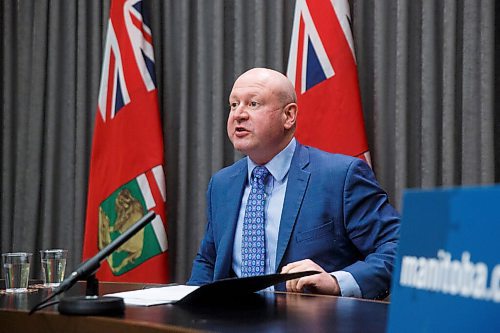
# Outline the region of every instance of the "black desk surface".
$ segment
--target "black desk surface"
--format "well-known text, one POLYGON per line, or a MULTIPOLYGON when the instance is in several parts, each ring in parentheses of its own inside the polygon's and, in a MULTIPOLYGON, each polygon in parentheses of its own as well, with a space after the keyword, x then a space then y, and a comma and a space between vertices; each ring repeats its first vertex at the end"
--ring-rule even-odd
MULTIPOLYGON (((264 292, 257 294, 255 298, 239 301, 235 300, 232 304, 201 306, 162 305, 149 307, 126 306, 125 315, 118 317, 80 316, 64 316, 57 313, 57 306, 50 306, 28 317, 28 311, 51 292, 46 289, 38 289, 37 291, 21 294, 6 294, 2 292, 0 296, 0 332, 94 332, 99 333, 128 332, 182 332, 201 331, 236 332, 385 332, 388 309, 388 303, 347 298, 286 293, 278 293, 264 292)), ((100 283, 101 294, 142 288, 144 284, 100 283)), ((79 283, 66 293, 72 295, 84 295, 84 285, 79 283)))

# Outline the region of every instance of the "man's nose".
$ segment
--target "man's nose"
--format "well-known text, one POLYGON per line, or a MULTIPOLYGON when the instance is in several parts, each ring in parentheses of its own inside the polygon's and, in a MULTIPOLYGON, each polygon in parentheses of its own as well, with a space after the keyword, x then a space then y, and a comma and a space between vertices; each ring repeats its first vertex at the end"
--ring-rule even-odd
POLYGON ((234 114, 234 117, 239 120, 240 119, 244 119, 248 118, 248 113, 247 106, 243 104, 240 104, 237 108, 233 110, 234 114))

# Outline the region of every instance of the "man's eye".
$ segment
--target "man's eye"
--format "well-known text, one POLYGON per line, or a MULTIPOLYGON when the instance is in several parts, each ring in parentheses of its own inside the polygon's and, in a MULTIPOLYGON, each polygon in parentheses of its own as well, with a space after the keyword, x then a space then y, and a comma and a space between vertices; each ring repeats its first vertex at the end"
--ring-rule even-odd
POLYGON ((230 103, 230 108, 232 109, 236 109, 238 107, 238 103, 237 102, 234 102, 230 103))
POLYGON ((249 104, 250 107, 255 108, 259 105, 257 102, 253 101, 252 100, 249 104))

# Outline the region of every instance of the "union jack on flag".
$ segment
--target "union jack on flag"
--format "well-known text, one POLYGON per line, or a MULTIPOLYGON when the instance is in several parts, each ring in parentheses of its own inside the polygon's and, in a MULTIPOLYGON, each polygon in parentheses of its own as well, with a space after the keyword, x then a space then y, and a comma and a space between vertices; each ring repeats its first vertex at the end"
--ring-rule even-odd
POLYGON ((296 135, 300 142, 331 152, 341 153, 362 158, 370 164, 370 159, 364 125, 358 82, 352 35, 351 36, 349 6, 347 0, 297 0, 295 10, 287 75, 294 85, 297 94, 299 110, 298 114, 296 135))
POLYGON ((155 219, 108 257, 106 262, 97 273, 98 278, 105 281, 117 281, 163 283, 168 282, 168 247, 166 227, 166 188, 165 183, 163 133, 159 110, 154 67, 153 38, 141 0, 112 0, 105 45, 91 158, 83 259, 90 258, 124 232, 151 209, 156 213, 155 219))
POLYGON ((133 83, 142 81, 147 91, 153 91, 156 87, 156 82, 154 70, 154 58, 152 34, 146 18, 142 14, 142 0, 124 1, 123 9, 112 14, 109 20, 105 48, 98 103, 100 113, 104 121, 114 118, 121 108, 130 102, 129 87, 130 83, 125 80, 126 72, 128 76, 140 76, 133 83), (128 52, 132 51, 133 56, 135 63, 124 66, 124 61, 121 54, 121 48, 125 48, 128 52), (124 33, 129 37, 118 39, 115 30, 115 26, 121 27, 125 27, 125 30, 121 29, 120 33, 124 33))

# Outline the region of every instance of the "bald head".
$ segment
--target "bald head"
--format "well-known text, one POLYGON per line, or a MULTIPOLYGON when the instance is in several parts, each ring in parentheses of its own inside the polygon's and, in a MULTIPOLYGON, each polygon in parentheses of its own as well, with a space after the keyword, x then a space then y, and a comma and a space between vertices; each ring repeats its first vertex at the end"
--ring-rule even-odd
POLYGON ((274 70, 263 68, 254 68, 242 74, 235 82, 229 97, 230 111, 227 126, 228 135, 235 148, 250 157, 255 163, 263 165, 269 161, 277 154, 284 149, 293 137, 298 109, 296 102, 296 94, 293 86, 286 76, 274 70))
POLYGON ((284 106, 289 103, 296 103, 297 99, 296 94, 294 87, 292 83, 286 76, 279 72, 271 69, 265 68, 253 68, 243 73, 235 82, 235 86, 240 80, 251 80, 257 84, 262 84, 274 94, 284 106))

